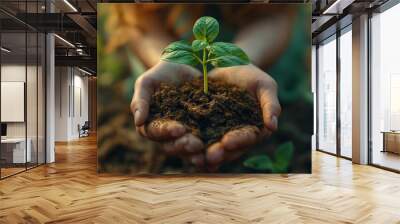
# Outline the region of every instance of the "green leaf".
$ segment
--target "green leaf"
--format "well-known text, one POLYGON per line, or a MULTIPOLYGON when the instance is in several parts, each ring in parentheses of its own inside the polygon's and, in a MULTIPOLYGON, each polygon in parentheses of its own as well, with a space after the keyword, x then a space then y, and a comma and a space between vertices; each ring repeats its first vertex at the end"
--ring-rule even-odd
POLYGON ((294 146, 292 142, 287 142, 285 143, 280 145, 276 151, 274 157, 275 155, 275 160, 274 167, 277 173, 278 172, 286 172, 290 162, 291 161, 294 149, 294 146))
POLYGON ((209 59, 212 65, 216 67, 227 67, 239 65, 245 65, 250 63, 250 61, 248 57, 244 51, 240 48, 235 45, 230 43, 220 42, 214 42, 210 47, 210 59, 209 59))
POLYGON ((191 53, 192 49, 191 46, 188 42, 184 40, 180 40, 180 41, 173 42, 167 46, 164 50, 164 52, 168 52, 180 50, 186 51, 190 51, 191 53))
POLYGON ((207 17, 202 17, 197 20, 194 25, 193 29, 193 33, 196 39, 208 41, 210 43, 216 38, 219 32, 219 24, 217 20, 212 17, 205 16, 207 17))
POLYGON ((259 156, 254 156, 244 161, 243 165, 246 167, 256 170, 263 171, 273 170, 273 163, 270 158, 266 155, 257 155, 259 156))
POLYGON ((202 50, 208 46, 208 45, 207 41, 201 40, 194 40, 192 43, 192 47, 193 51, 197 52, 201 50, 202 50))
POLYGON ((199 62, 196 57, 192 49, 192 46, 186 41, 178 41, 170 44, 164 49, 161 58, 163 60, 176 63, 189 65, 194 66, 196 66, 199 62))

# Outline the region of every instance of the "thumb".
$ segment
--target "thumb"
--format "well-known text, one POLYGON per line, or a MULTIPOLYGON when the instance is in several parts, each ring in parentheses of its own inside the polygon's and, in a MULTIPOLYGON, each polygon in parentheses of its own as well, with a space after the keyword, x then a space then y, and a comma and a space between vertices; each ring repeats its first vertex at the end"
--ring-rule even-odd
POLYGON ((149 106, 151 98, 151 96, 154 91, 153 83, 151 78, 149 78, 145 75, 143 75, 137 79, 135 84, 134 95, 131 102, 130 108, 132 113, 134 117, 135 126, 142 126, 145 122, 147 118, 149 111, 149 106))
POLYGON ((281 112, 281 108, 277 95, 277 89, 276 85, 274 80, 274 82, 265 83, 260 85, 258 90, 257 92, 257 96, 259 100, 262 111, 262 113, 264 124, 269 130, 273 131, 277 130, 278 126, 278 118, 281 112))

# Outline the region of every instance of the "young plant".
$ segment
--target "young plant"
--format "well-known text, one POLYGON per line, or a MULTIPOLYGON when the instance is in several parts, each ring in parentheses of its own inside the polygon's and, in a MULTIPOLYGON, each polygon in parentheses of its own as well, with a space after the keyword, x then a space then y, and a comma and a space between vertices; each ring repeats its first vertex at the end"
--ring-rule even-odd
POLYGON ((203 83, 204 93, 208 95, 208 87, 207 66, 209 63, 215 67, 227 67, 239 65, 245 65, 250 63, 249 59, 244 51, 232 43, 218 42, 214 42, 219 33, 219 24, 217 20, 212 17, 205 16, 198 19, 195 23, 193 28, 193 32, 195 39, 191 44, 184 40, 171 43, 164 50, 160 59, 171 62, 189 65, 195 67, 200 64, 202 65, 203 75, 203 83))
POLYGON ((293 156, 294 149, 294 145, 291 141, 280 144, 274 154, 274 158, 273 160, 267 155, 259 155, 251 157, 244 161, 243 165, 248 168, 255 170, 262 171, 269 171, 273 173, 284 173, 288 172, 288 169, 293 156))

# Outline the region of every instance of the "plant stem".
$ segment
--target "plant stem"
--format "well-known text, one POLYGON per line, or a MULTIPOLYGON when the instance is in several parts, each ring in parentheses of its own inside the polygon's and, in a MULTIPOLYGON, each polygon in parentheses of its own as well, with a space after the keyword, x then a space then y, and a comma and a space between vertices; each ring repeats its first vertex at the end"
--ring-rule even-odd
POLYGON ((208 94, 208 85, 207 68, 206 51, 206 49, 203 49, 203 63, 202 61, 203 69, 203 83, 204 93, 207 94, 208 94))

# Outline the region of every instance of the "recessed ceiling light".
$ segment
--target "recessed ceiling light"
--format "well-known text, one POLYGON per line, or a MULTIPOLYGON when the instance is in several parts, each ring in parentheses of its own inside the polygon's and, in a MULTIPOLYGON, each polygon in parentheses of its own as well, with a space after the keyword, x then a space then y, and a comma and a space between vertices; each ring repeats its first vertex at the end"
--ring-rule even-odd
POLYGON ((0 47, 1 51, 3 51, 7 53, 10 53, 12 51, 4 47, 1 47, 1 49, 0 47))
POLYGON ((93 74, 85 70, 78 67, 78 71, 79 70, 84 73, 90 76, 94 75, 93 74))
POLYGON ((73 48, 75 48, 75 45, 74 45, 70 42, 60 36, 56 34, 53 35, 62 41, 66 44, 73 48))
POLYGON ((69 6, 74 12, 78 12, 78 10, 67 0, 63 0, 65 4, 69 6))
POLYGON ((324 10, 322 14, 326 15, 329 14, 342 14, 344 9, 346 8, 354 2, 356 0, 337 0, 333 2, 328 8, 324 10))

